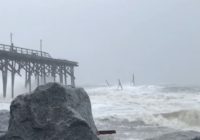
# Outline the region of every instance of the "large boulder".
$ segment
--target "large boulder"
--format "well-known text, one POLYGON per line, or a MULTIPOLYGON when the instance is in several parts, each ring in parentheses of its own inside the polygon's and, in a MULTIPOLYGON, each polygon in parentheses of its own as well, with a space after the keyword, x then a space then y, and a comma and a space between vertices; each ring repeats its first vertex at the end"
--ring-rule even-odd
POLYGON ((11 103, 10 110, 10 119, 9 124, 8 131, 0 140, 98 140, 97 135, 97 130, 93 120, 93 117, 91 111, 91 104, 88 96, 86 92, 81 88, 66 88, 56 83, 51 83, 38 87, 33 93, 19 96, 11 103))

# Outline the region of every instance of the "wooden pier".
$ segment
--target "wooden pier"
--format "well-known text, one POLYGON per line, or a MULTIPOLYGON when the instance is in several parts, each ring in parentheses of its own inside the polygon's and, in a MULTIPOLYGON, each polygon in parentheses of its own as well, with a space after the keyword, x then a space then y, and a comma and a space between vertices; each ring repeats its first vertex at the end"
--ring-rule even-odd
POLYGON ((8 72, 12 73, 11 74, 11 96, 14 97, 14 92, 15 76, 17 75, 21 76, 24 75, 25 79, 25 88, 29 88, 29 92, 31 92, 32 78, 33 76, 36 80, 38 85, 45 84, 47 80, 45 79, 48 77, 52 77, 52 82, 59 82, 60 83, 64 85, 68 85, 74 87, 75 87, 74 67, 78 66, 78 63, 76 62, 65 60, 59 59, 55 59, 53 58, 46 52, 35 50, 28 49, 14 46, 12 42, 11 45, 0 44, 0 71, 2 72, 3 90, 3 96, 5 99, 7 91, 8 72), (67 83, 67 78, 70 78, 70 83, 67 83), (56 81, 56 79, 59 79, 59 81, 56 81))

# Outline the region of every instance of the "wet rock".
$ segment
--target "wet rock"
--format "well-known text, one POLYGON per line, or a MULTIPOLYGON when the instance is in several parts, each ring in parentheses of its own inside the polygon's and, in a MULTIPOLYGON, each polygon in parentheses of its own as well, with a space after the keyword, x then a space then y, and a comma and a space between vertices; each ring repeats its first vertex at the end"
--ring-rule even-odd
POLYGON ((191 139, 194 140, 200 140, 200 137, 195 137, 197 138, 191 139))
POLYGON ((98 140, 96 134, 97 130, 92 117, 90 100, 86 92, 81 88, 65 88, 56 83, 50 83, 44 86, 40 86, 31 94, 21 95, 16 98, 11 104, 10 111, 10 118, 8 132, 0 140, 98 140))
POLYGON ((147 139, 148 140, 199 140, 194 138, 200 137, 200 133, 195 131, 179 131, 181 132, 177 132, 165 134, 161 136, 155 138, 147 139))
POLYGON ((200 137, 195 137, 197 138, 191 139, 194 140, 200 140, 200 137))

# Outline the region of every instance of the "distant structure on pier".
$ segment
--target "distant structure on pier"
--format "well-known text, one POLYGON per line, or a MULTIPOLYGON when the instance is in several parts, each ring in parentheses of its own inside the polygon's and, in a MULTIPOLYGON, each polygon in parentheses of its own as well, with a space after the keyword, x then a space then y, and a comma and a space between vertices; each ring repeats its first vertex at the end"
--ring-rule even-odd
POLYGON ((37 85, 44 84, 46 83, 46 78, 48 77, 52 77, 52 81, 61 83, 61 84, 70 86, 75 87, 75 82, 74 67, 78 66, 77 62, 53 58, 46 52, 35 50, 18 47, 14 46, 12 42, 11 41, 11 45, 0 44, 0 71, 2 72, 3 90, 3 96, 5 99, 7 91, 7 86, 8 72, 12 73, 11 74, 11 96, 14 97, 14 90, 15 76, 16 74, 20 76, 24 73, 25 81, 25 88, 29 88, 29 92, 31 92, 31 80, 34 76, 37 81, 37 85), (70 79, 70 83, 67 83, 67 78, 69 77, 70 79), (59 81, 56 81, 57 77, 59 77, 59 81))

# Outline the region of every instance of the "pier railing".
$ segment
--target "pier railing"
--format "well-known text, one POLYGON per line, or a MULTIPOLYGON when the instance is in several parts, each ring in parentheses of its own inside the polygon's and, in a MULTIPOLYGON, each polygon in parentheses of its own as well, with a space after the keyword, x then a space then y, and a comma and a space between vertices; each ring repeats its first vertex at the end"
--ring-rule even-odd
POLYGON ((50 54, 46 52, 36 50, 24 48, 18 47, 12 45, 0 44, 0 51, 5 51, 9 52, 22 54, 34 56, 44 57, 51 58, 50 54))

